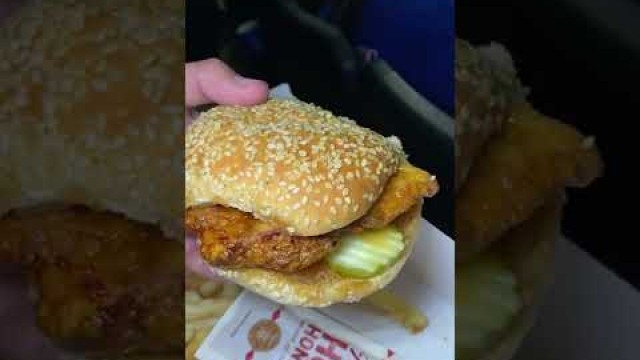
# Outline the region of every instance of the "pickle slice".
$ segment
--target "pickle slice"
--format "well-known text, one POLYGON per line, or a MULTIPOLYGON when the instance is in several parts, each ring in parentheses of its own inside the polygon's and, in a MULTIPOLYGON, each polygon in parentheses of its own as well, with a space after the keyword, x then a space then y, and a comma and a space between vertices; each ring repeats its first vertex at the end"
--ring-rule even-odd
POLYGON ((366 231, 361 233, 348 235, 341 239, 339 247, 331 255, 328 259, 328 263, 331 269, 345 277, 364 278, 372 277, 380 273, 386 268, 395 262, 404 249, 405 245, 402 233, 393 227, 385 227, 385 228, 366 231))
POLYGON ((522 306, 516 278, 509 268, 496 256, 492 254, 486 254, 470 263, 461 266, 456 269, 456 359, 474 359, 493 343, 497 338, 508 326, 522 306))

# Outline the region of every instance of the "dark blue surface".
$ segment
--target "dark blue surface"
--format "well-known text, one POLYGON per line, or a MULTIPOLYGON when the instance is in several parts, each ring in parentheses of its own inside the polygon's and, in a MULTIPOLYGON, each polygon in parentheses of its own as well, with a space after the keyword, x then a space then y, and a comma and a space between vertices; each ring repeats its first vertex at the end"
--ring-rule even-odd
POLYGON ((386 61, 410 84, 427 99, 451 115, 454 105, 454 83, 453 79, 454 57, 454 0, 420 0, 406 1, 384 0, 368 0, 363 3, 358 21, 352 34, 355 44, 377 50, 380 56, 386 61))

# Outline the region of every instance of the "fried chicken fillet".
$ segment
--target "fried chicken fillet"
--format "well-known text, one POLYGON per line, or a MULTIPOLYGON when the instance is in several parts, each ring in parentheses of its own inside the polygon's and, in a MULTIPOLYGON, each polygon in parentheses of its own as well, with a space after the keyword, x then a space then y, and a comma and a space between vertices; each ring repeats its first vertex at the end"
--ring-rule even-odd
POLYGON ((194 207, 187 209, 185 223, 188 230, 197 234, 200 240, 202 256, 211 264, 234 268, 256 267, 286 272, 293 272, 305 269, 323 259, 335 248, 340 233, 361 231, 367 229, 384 227, 408 210, 426 196, 433 196, 439 187, 430 174, 406 162, 389 181, 380 197, 366 215, 349 226, 334 232, 318 236, 309 237, 292 235, 286 231, 286 227, 273 221, 258 220, 250 214, 231 208, 219 205, 194 207))
POLYGON ((484 152, 477 160, 465 184, 458 193, 456 203, 456 220, 457 240, 462 245, 456 249, 460 260, 464 260, 474 253, 480 251, 507 231, 530 217, 552 195, 567 186, 585 186, 592 182, 602 171, 601 159, 592 139, 584 137, 572 127, 538 113, 528 103, 517 107, 510 120, 505 124, 503 132, 488 143, 484 152))
POLYGON ((37 320, 45 333, 71 350, 98 354, 104 351, 126 353, 130 352, 161 353, 181 347, 184 327, 183 309, 184 267, 181 242, 168 239, 157 229, 134 222, 113 213, 97 212, 81 207, 54 207, 12 212, 0 219, 0 261, 21 264, 27 270, 37 297, 37 320))

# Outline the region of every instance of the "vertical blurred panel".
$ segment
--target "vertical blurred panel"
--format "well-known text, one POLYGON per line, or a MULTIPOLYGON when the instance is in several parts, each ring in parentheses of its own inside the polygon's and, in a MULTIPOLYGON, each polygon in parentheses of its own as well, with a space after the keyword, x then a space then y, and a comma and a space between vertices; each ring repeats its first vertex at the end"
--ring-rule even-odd
POLYGON ((12 1, 13 8, 2 9, 0 29, 0 359, 61 359, 68 355, 120 358, 133 355, 182 357, 184 322, 184 260, 182 223, 184 142, 183 78, 184 70, 184 2, 180 0, 121 0, 100 2, 75 0, 51 1, 12 1))
POLYGON ((635 112, 640 48, 638 40, 640 7, 634 0, 489 1, 481 2, 460 0, 456 4, 456 31, 459 39, 456 57, 456 146, 461 149, 455 163, 467 165, 456 194, 457 272, 457 345, 460 358, 568 359, 635 358, 633 337, 639 325, 637 300, 640 269, 634 246, 626 235, 634 231, 633 214, 620 205, 634 186, 629 169, 629 148, 635 141, 635 132, 622 121, 635 112))

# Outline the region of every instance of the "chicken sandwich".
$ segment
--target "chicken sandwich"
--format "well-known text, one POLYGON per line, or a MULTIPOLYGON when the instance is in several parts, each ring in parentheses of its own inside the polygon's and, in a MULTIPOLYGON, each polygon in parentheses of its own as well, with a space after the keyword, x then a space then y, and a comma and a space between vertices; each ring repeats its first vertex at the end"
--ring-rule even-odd
POLYGON ((421 212, 423 198, 432 196, 439 190, 434 176, 409 164, 397 138, 387 138, 310 104, 293 100, 271 100, 264 104, 251 107, 219 106, 203 114, 188 128, 186 142, 186 229, 197 237, 203 258, 223 276, 277 302, 312 307, 320 307, 340 302, 355 302, 385 286, 396 276, 411 253, 421 212))

